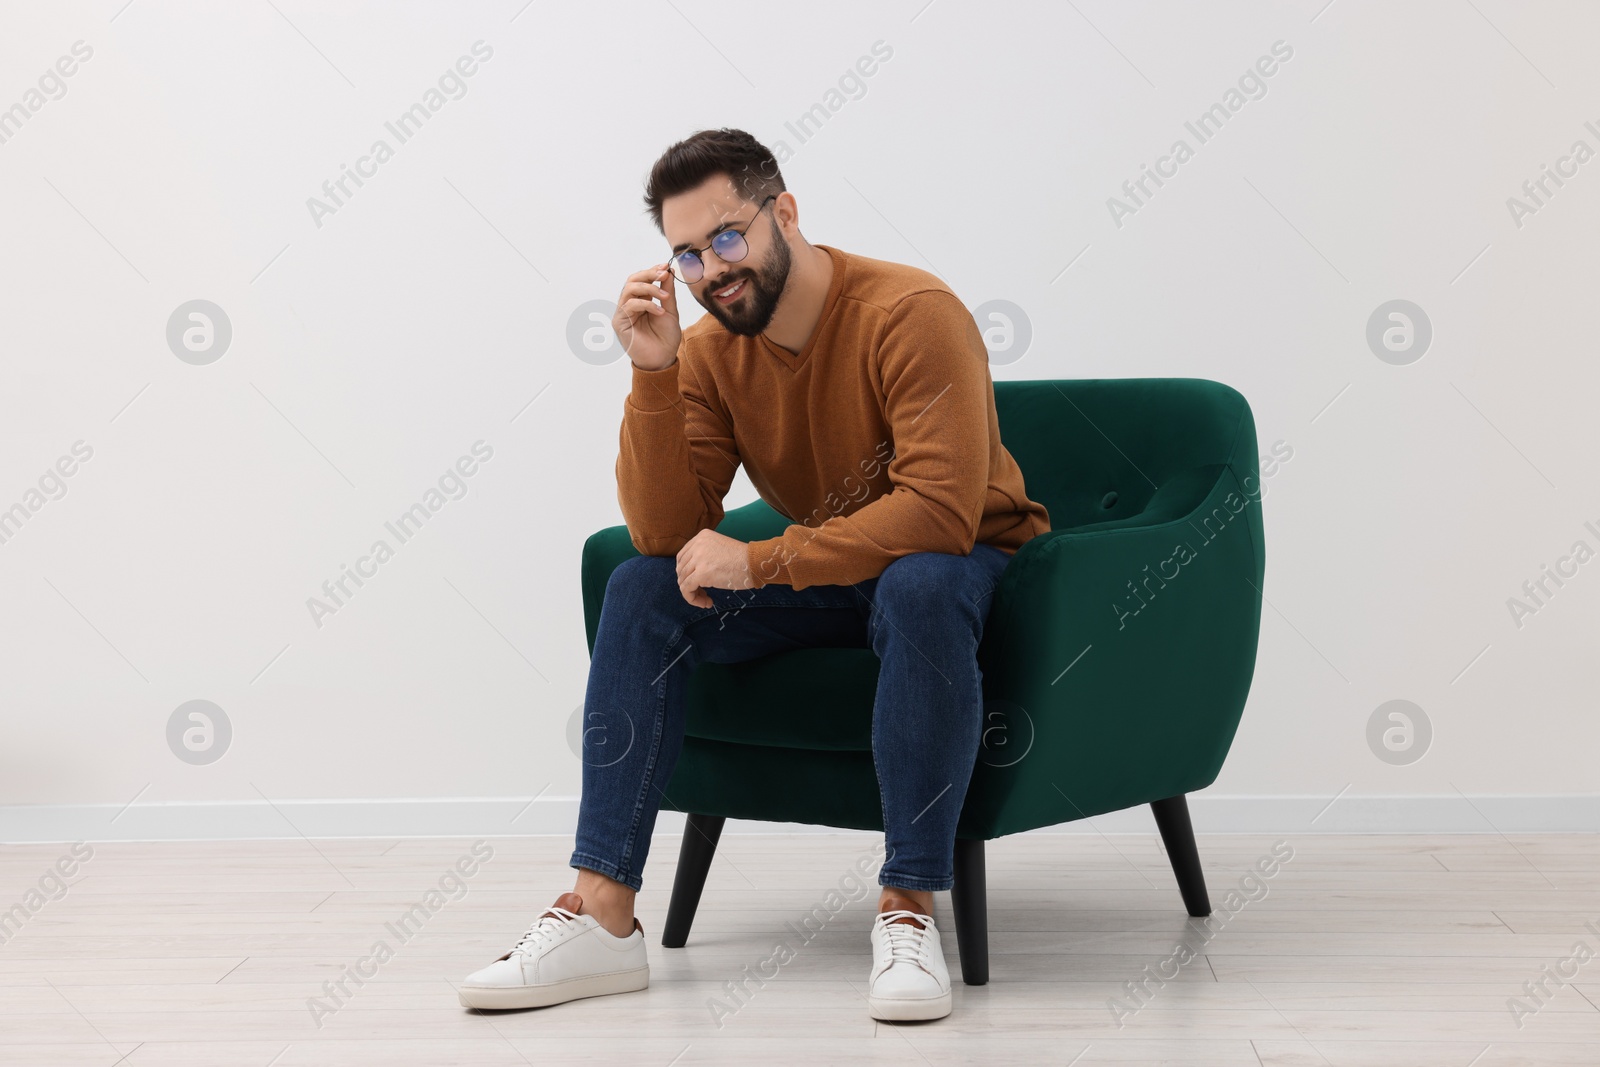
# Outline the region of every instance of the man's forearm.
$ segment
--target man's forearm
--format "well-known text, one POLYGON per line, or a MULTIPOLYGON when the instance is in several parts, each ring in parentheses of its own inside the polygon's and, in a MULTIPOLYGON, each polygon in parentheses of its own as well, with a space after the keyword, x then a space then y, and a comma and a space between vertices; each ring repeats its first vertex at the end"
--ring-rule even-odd
POLYGON ((883 495, 849 515, 834 515, 815 525, 809 522, 790 525, 778 536, 748 543, 747 560, 754 584, 784 583, 799 589, 818 584, 852 584, 880 574, 893 560, 912 552, 938 552, 967 555, 972 549, 982 508, 982 491, 961 494, 976 501, 960 516, 947 503, 929 500, 907 488, 883 495))
POLYGON ((636 549, 647 555, 673 555, 707 523, 707 505, 701 482, 693 466, 685 426, 684 404, 678 382, 680 364, 676 360, 664 368, 650 372, 633 365, 632 389, 625 401, 616 471, 619 504, 636 549))

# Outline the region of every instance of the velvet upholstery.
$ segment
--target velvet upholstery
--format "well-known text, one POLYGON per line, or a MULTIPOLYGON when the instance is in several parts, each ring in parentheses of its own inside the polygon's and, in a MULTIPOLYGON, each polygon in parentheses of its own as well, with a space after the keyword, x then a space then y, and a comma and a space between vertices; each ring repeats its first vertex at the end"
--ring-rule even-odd
MULTIPOLYGON (((957 837, 983 840, 1187 794, 1214 782, 1236 732, 1254 671, 1263 587, 1264 547, 1256 435, 1250 406, 1236 390, 1217 382, 1190 378, 995 381, 993 385, 1003 440, 1023 470, 1029 496, 1048 507, 1053 529, 1019 548, 997 586, 979 656, 985 687, 985 742, 968 789, 957 837)), ((662 808, 705 815, 883 830, 869 728, 878 663, 871 649, 818 648, 783 652, 740 664, 703 664, 688 679, 687 737, 662 808)), ((597 531, 585 543, 580 569, 591 654, 607 580, 618 563, 637 553, 621 525, 597 531)), ((790 521, 760 499, 728 511, 718 531, 746 541, 775 535, 790 521)))

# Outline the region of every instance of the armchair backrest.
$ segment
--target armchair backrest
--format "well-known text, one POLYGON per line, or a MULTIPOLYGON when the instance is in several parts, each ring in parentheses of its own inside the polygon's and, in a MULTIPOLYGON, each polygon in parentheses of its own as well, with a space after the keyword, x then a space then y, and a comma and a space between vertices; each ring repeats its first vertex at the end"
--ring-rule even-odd
POLYGON ((1244 397, 1226 384, 1194 377, 994 381, 995 399, 1002 440, 1022 469, 1028 496, 1046 506, 1055 530, 1125 518, 1142 512, 1158 487, 1202 465, 1231 466, 1239 480, 1259 476, 1253 419, 1244 397))

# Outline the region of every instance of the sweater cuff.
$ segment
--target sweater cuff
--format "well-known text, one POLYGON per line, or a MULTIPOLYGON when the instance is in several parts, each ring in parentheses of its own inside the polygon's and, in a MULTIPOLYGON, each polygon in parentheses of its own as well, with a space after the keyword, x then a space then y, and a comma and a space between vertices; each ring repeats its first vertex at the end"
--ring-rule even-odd
POLYGON ((636 409, 645 412, 654 412, 681 408, 681 395, 679 385, 679 360, 675 359, 667 367, 656 370, 646 370, 633 363, 630 402, 636 409))
POLYGON ((747 565, 753 588, 758 588, 768 584, 792 584, 787 565, 788 555, 784 538, 780 536, 762 540, 752 541, 747 544, 747 565))

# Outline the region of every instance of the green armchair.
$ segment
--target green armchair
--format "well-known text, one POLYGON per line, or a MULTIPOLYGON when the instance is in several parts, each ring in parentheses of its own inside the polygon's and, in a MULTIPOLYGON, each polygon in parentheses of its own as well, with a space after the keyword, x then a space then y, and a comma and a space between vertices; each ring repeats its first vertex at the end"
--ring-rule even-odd
MULTIPOLYGON (((1004 442, 1024 472, 1029 497, 1046 505, 1054 528, 1021 546, 1001 576, 978 655, 985 691, 983 741, 958 824, 952 899, 963 981, 982 985, 988 978, 984 840, 1150 803, 1189 915, 1211 913, 1184 796, 1215 781, 1235 734, 1253 679, 1265 567, 1257 445, 1251 408, 1240 393, 1216 381, 1186 378, 995 381, 995 400, 1004 442)), ((869 734, 879 662, 871 649, 817 648, 784 652, 738 664, 703 664, 688 680, 686 739, 662 807, 689 815, 662 945, 684 945, 727 817, 883 830, 869 734)), ((581 575, 589 648, 593 650, 607 579, 618 564, 637 553, 624 525, 595 532, 584 545, 581 575)), ((717 530, 744 541, 778 535, 790 521, 759 499, 727 512, 717 530)))

